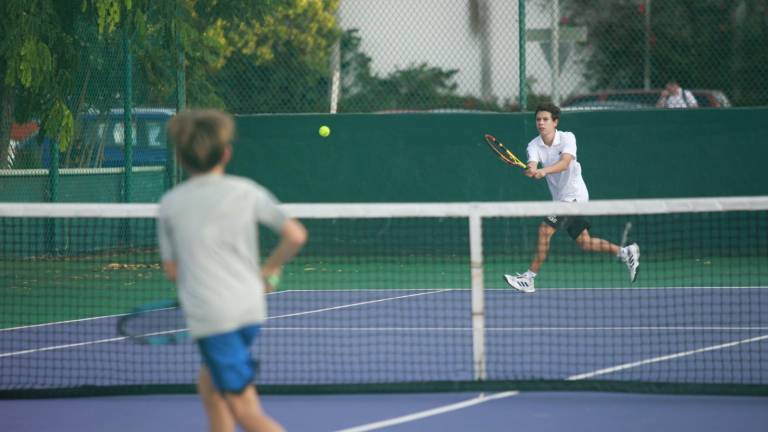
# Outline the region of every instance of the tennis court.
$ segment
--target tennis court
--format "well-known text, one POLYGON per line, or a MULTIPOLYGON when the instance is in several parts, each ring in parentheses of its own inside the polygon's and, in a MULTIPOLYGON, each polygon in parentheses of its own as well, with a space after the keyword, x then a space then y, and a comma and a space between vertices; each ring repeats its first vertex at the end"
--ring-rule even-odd
MULTIPOLYGON (((604 413, 604 427, 622 427, 620 412, 655 417, 659 431, 682 420, 685 412, 664 408, 670 400, 694 410, 741 410, 748 419, 762 419, 768 375, 768 247, 765 198, 646 200, 571 204, 555 203, 400 205, 286 205, 286 210, 305 221, 313 236, 303 255, 285 269, 283 290, 269 295, 269 318, 254 352, 260 363, 259 386, 269 410, 291 430, 339 430, 365 425, 361 430, 447 430, 466 421, 484 430, 503 430, 511 414, 544 430, 560 430, 570 414, 582 419, 571 430, 589 430, 595 412, 604 413), (605 237, 637 241, 642 247, 641 278, 631 285, 624 266, 609 257, 584 254, 561 235, 534 294, 523 294, 504 287, 500 274, 524 268, 530 256, 538 223, 548 213, 586 213, 605 237), (317 417, 287 415, 295 405, 325 407, 317 417), (350 415, 350 400, 370 403, 350 415), (655 394, 608 395, 599 391, 651 392, 655 394), (590 390, 598 393, 559 392, 564 390, 590 390)), ((116 333, 116 320, 139 304, 176 295, 160 273, 154 235, 154 205, 72 205, 0 205, 4 246, 0 269, 3 276, 0 391, 5 398, 102 395, 68 400, 7 401, 0 404, 3 410, 50 409, 51 416, 74 403, 103 413, 155 404, 193 419, 201 415, 195 397, 177 395, 193 392, 199 360, 195 345, 143 346, 116 333)), ((721 424, 700 414, 698 430, 717 430, 721 424)), ((148 431, 154 423, 137 416, 114 426, 132 428, 142 419, 148 431)), ((108 415, 101 419, 82 417, 82 426, 120 418, 108 415)), ((262 232, 262 249, 267 250, 275 239, 262 232)), ((18 431, 35 422, 18 417, 18 431)), ((158 423, 158 430, 168 427, 168 420, 158 423)))
MULTIPOLYGON (((764 384, 768 378, 768 328, 763 311, 768 307, 768 292, 765 287, 724 288, 546 289, 533 296, 523 296, 511 290, 487 291, 487 374, 490 379, 513 379, 577 380, 603 378, 613 380, 675 382, 764 384), (678 313, 693 299, 702 306, 695 318, 678 313), (563 310, 563 304, 579 304, 578 308, 563 310), (722 367, 738 359, 739 368, 722 367), (611 306, 631 303, 632 308, 611 306)), ((262 385, 342 384, 473 381, 472 329, 469 290, 433 290, 285 291, 270 296, 271 313, 258 353, 263 371, 259 380, 262 385)), ((54 376, 59 385, 109 386, 194 383, 198 365, 195 361, 176 362, 169 359, 196 357, 196 346, 147 347, 115 337, 116 315, 4 329, 1 334, 3 369, 46 372, 50 365, 59 365, 54 376), (89 365, 90 374, 84 376, 83 365, 89 365)), ((37 387, 28 375, 3 375, 3 389, 37 387)))
MULTIPOLYGON (((266 319, 251 349, 259 369, 254 380, 267 413, 290 431, 728 431, 764 431, 768 422, 768 186, 765 180, 768 127, 767 1, 541 0, 103 0, 51 1, 1 0, 0 111, 0 432, 203 430, 209 419, 196 391, 202 352, 189 338, 186 321, 221 325, 241 307, 252 306, 261 320, 263 299, 240 283, 242 300, 213 283, 183 284, 183 297, 165 276, 158 245, 158 202, 164 194, 189 182, 203 166, 264 186, 310 235, 299 254, 282 267, 276 234, 237 217, 252 210, 230 185, 213 194, 231 207, 190 195, 177 210, 189 232, 179 237, 180 222, 162 226, 181 279, 214 275, 230 286, 257 264, 279 291, 267 295, 266 319), (231 223, 194 225, 206 217, 190 208, 199 206, 215 220, 240 219, 242 231, 231 223), (244 266, 227 266, 234 255, 248 259, 244 266), (188 255, 205 262, 190 272, 188 255), (200 133, 215 146, 198 146, 200 133)), ((278 225, 279 213, 260 191, 256 212, 278 225)), ((306 239, 301 226, 289 222, 282 237, 296 247, 306 239)), ((240 346, 241 367, 251 370, 240 346)))

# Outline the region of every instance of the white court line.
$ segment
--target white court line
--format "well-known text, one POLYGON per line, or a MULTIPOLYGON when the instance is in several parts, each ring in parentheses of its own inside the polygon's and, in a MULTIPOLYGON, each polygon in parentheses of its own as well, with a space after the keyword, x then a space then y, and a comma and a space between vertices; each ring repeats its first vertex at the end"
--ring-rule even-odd
MULTIPOLYGON (((738 331, 768 331, 768 326, 747 327, 689 326, 645 327, 641 326, 633 327, 624 326, 622 327, 486 327, 485 331, 498 332, 553 332, 614 331, 738 331)), ((397 332, 441 331, 450 332, 471 332, 475 330, 470 327, 264 327, 263 331, 331 331, 374 332, 378 331, 397 332)))
POLYGON ((437 287, 433 288, 408 288, 404 289, 384 288, 361 288, 339 289, 295 289, 280 291, 280 293, 315 293, 319 294, 331 292, 337 293, 340 292, 346 293, 365 292, 379 292, 383 291, 396 292, 413 292, 436 291, 444 291, 448 290, 453 291, 457 291, 470 290, 470 288, 454 288, 437 287))
POLYGON ((121 341, 127 339, 127 337, 124 336, 107 339, 104 339, 96 341, 92 341, 76 343, 71 344, 47 347, 26 350, 6 353, 0 353, 0 358, 8 357, 26 354, 42 352, 83 346, 90 345, 114 342, 121 341))
MULTIPOLYGON (((119 318, 123 316, 129 315, 131 313, 119 313, 121 314, 116 314, 83 318, 79 319, 68 320, 45 323, 38 324, 4 328, 0 328, 0 332, 15 330, 20 330, 27 329, 50 326, 68 324, 91 321, 92 320, 106 319, 115 318, 119 318)), ((279 294, 284 292, 282 291, 267 293, 267 295, 274 295, 279 294)))
POLYGON ((282 318, 299 316, 347 308, 388 301, 420 296, 450 291, 450 288, 437 291, 432 291, 393 297, 362 302, 355 303, 344 305, 325 308, 314 310, 269 317, 266 319, 271 320, 282 318))
MULTIPOLYGON (((714 290, 723 289, 728 290, 751 289, 768 289, 768 286, 748 286, 746 287, 638 287, 584 288, 543 288, 538 291, 539 294, 554 291, 586 290, 595 291, 603 291, 620 290, 627 291, 660 290, 664 289, 675 290, 685 289, 700 290, 714 290)), ((266 295, 271 295, 295 293, 334 293, 343 292, 347 293, 352 292, 387 291, 402 292, 413 291, 435 292, 454 291, 459 292, 472 290, 469 288, 455 288, 451 289, 441 288, 411 289, 371 289, 363 288, 361 289, 334 289, 312 290, 288 290, 269 293, 266 295)), ((5 328, 0 328, 0 332, 7 331, 75 323, 101 319, 117 318, 127 315, 126 313, 100 316, 38 324, 5 328)), ((485 291, 493 291, 508 292, 513 295, 520 295, 520 294, 508 288, 485 288, 485 291)))
MULTIPOLYGON (((461 409, 491 400, 505 398, 521 394, 517 391, 510 391, 488 396, 482 396, 455 404, 440 407, 403 416, 341 430, 336 432, 366 432, 442 414, 461 409)), ((594 377, 641 366, 648 364, 671 360, 699 353, 717 350, 760 341, 768 339, 768 334, 758 337, 741 340, 678 353, 624 364, 591 372, 567 377, 566 381, 575 381, 588 379, 594 377)))
MULTIPOLYGON (((544 293, 550 291, 569 291, 573 290, 578 291, 638 291, 669 290, 728 290, 751 289, 768 289, 768 286, 722 286, 700 287, 637 287, 630 286, 626 287, 605 287, 601 288, 597 287, 583 287, 579 288, 575 287, 557 287, 537 289, 536 293, 544 293)), ((519 294, 519 292, 509 288, 485 288, 486 291, 506 291, 519 294)))
POLYGON ((102 319, 117 318, 128 315, 128 312, 119 314, 100 316, 69 320, 46 323, 30 325, 5 328, 0 329, 0 332, 15 330, 20 330, 57 325, 66 324, 84 322, 102 319))
MULTIPOLYGON (((276 316, 268 317, 267 320, 313 314, 322 312, 347 308, 388 301, 443 292, 451 290, 442 290, 440 291, 424 292, 420 293, 394 297, 350 304, 314 310, 276 316)), ((120 341, 128 338, 120 337, 99 340, 54 346, 4 353, 0 353, 0 358, 49 351, 91 345, 120 341)), ((187 329, 176 329, 167 331, 161 333, 173 333, 186 330, 187 329)))
MULTIPOLYGON (((19 330, 42 327, 74 323, 85 322, 93 320, 104 319, 117 318, 128 315, 130 313, 122 313, 120 314, 116 314, 61 321, 13 327, 5 328, 0 328, 0 332, 15 330, 19 330)), ((358 292, 361 290, 324 290, 320 291, 316 290, 289 290, 287 291, 279 291, 268 293, 266 295, 274 295, 292 292, 358 292)), ((428 294, 434 292, 452 291, 454 289, 439 289, 407 290, 380 289, 382 290, 363 290, 366 291, 426 291, 419 294, 428 294)))
POLYGON ((482 393, 480 396, 460 402, 435 408, 381 421, 339 430, 336 432, 363 432, 375 430, 400 424, 405 423, 454 411, 491 401, 510 397, 518 395, 519 391, 508 391, 485 396, 482 393))
POLYGON ((746 339, 731 342, 677 353, 638 361, 615 366, 594 371, 582 374, 574 375, 565 379, 568 381, 574 381, 587 379, 645 365, 675 359, 700 353, 734 347, 743 344, 747 344, 757 342, 764 340, 768 340, 768 335, 762 335, 762 336, 746 339))
MULTIPOLYGON (((628 287, 552 287, 538 289, 537 294, 544 292, 559 291, 641 291, 666 290, 737 290, 768 289, 768 286, 684 286, 662 287, 655 286, 643 287, 628 286, 628 287)), ((435 287, 433 288, 410 288, 404 289, 382 288, 361 288, 339 289, 294 289, 278 292, 282 294, 299 293, 321 294, 326 293, 346 293, 387 291, 392 292, 414 292, 427 291, 446 290, 458 292, 470 292, 472 288, 443 288, 435 287)), ((484 287, 484 291, 491 291, 508 292, 514 295, 520 295, 520 293, 510 288, 501 287, 501 288, 484 287)))

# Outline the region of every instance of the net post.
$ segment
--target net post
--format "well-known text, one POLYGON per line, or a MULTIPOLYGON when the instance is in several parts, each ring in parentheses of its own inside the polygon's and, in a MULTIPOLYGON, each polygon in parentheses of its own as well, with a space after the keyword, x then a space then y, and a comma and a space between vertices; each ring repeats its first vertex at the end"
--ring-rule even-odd
POLYGON ((473 359, 473 363, 474 379, 478 381, 486 379, 486 365, 484 332, 485 328, 484 317, 484 292, 483 269, 482 232, 482 217, 476 212, 472 212, 469 217, 470 260, 471 264, 471 287, 472 321, 473 359))

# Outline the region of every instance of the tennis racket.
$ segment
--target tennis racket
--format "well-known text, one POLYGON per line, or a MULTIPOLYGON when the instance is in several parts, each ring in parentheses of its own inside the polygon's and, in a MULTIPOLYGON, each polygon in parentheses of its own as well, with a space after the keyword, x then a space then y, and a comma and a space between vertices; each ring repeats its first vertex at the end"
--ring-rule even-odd
MULTIPOLYGON (((147 303, 137 307, 129 313, 119 318, 117 322, 117 331, 119 335, 125 337, 134 342, 149 345, 172 345, 185 343, 191 340, 186 324, 185 318, 179 302, 174 300, 164 300, 147 303)), ((280 277, 276 275, 269 275, 265 280, 265 290, 269 292, 276 290, 280 282, 280 277)))
POLYGON ((489 134, 485 134, 484 138, 487 144, 498 157, 504 162, 510 165, 519 167, 525 169, 529 167, 524 163, 510 150, 506 147, 499 141, 493 136, 489 134))
POLYGON ((178 301, 174 300, 163 300, 142 305, 118 319, 117 326, 118 334, 125 337, 134 342, 149 345, 173 345, 187 342, 191 339, 186 327, 184 316, 178 301))

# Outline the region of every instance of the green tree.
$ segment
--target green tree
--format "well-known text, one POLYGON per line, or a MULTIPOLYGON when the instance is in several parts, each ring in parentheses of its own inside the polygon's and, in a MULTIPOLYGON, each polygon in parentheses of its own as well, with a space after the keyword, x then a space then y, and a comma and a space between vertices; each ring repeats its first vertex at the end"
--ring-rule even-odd
POLYGON ((459 71, 454 69, 445 70, 425 63, 413 65, 403 69, 399 69, 383 77, 373 72, 371 65, 372 59, 360 49, 361 39, 356 29, 346 31, 341 41, 341 66, 344 76, 340 110, 347 112, 387 111, 398 110, 461 109, 499 111, 504 110, 493 100, 485 101, 472 96, 462 96, 457 93, 458 87, 453 78, 459 71))
POLYGON ((645 16, 644 0, 569 0, 563 3, 563 10, 571 17, 574 24, 588 26, 589 40, 582 48, 586 59, 587 76, 593 89, 617 88, 641 88, 643 84, 644 44, 647 36, 651 40, 651 85, 658 87, 673 79, 690 88, 708 88, 725 90, 737 105, 760 105, 768 103, 768 28, 765 24, 765 18, 768 14, 768 0, 675 0, 653 1, 651 11, 651 34, 646 34, 643 23, 645 16))
POLYGON ((338 0, 288 0, 273 7, 268 15, 244 20, 221 19, 212 24, 211 33, 216 34, 225 47, 225 53, 220 64, 209 71, 210 81, 214 86, 216 94, 227 108, 236 113, 270 112, 291 112, 326 111, 328 102, 328 86, 329 56, 333 45, 340 36, 334 15, 338 6, 338 0))
POLYGON ((123 37, 129 38, 134 62, 134 98, 136 105, 174 106, 177 68, 183 67, 186 73, 187 97, 191 106, 215 106, 239 112, 252 111, 255 106, 264 111, 279 110, 279 104, 301 107, 302 97, 316 106, 323 84, 321 71, 327 67, 328 48, 338 36, 333 15, 339 1, 307 0, 7 0, 0 3, 0 24, 3 36, 0 40, 0 166, 6 166, 11 123, 31 119, 41 122, 42 134, 57 141, 61 150, 69 150, 76 128, 73 112, 105 112, 122 105, 124 68, 123 37), (256 86, 238 88, 233 77, 256 86), (243 73, 243 63, 254 66, 255 73, 243 73), (179 51, 185 53, 179 65, 179 51), (275 77, 288 77, 279 82, 275 77))
POLYGON ((0 5, 0 59, 0 168, 7 167, 11 125, 16 120, 22 121, 32 118, 40 118, 43 134, 57 137, 65 147, 71 139, 73 126, 72 114, 66 105, 67 91, 72 81, 73 60, 76 52, 75 40, 73 36, 76 18, 79 12, 79 0, 4 0, 0 5))

